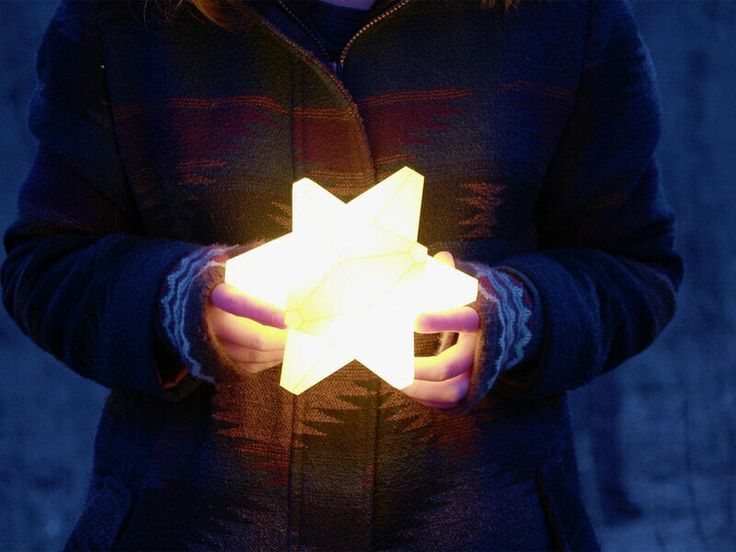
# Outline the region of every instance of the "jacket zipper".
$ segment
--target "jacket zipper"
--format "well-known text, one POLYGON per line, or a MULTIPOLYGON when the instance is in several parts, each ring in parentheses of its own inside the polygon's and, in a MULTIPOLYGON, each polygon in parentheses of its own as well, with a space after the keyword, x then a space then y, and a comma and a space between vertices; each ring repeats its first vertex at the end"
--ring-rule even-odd
POLYGON ((341 80, 345 61, 349 51, 357 39, 369 29, 378 23, 388 18, 411 0, 401 0, 386 10, 376 16, 360 27, 343 48, 338 59, 333 59, 324 43, 317 33, 291 10, 283 0, 276 0, 280 6, 312 39, 324 55, 330 62, 330 67, 335 75, 341 80))
MULTIPOLYGON (((350 46, 354 43, 356 37, 374 24, 385 19, 411 0, 402 0, 391 8, 380 14, 361 27, 346 45, 343 50, 339 60, 333 60, 332 71, 325 69, 324 63, 313 54, 288 37, 271 23, 254 13, 254 17, 262 20, 264 25, 305 59, 319 67, 322 71, 340 90, 349 107, 351 114, 359 124, 361 139, 361 143, 370 165, 371 180, 375 183, 376 174, 369 142, 364 121, 350 92, 339 77, 337 71, 342 72, 342 67, 350 46)), ((314 39, 318 46, 325 54, 326 58, 330 59, 327 49, 311 30, 306 25, 305 31, 314 39)), ((305 25, 282 0, 276 0, 279 5, 304 28, 305 25)))
POLYGON ((339 58, 339 64, 341 71, 344 64, 345 60, 351 48, 357 39, 369 29, 378 23, 390 17, 397 11, 407 4, 411 0, 401 0, 363 25, 350 39, 344 47, 339 58))
POLYGON ((282 9, 299 25, 316 44, 321 52, 323 53, 326 59, 330 60, 331 67, 336 74, 338 73, 337 68, 337 60, 333 60, 327 48, 319 35, 289 8, 287 4, 282 0, 277 0, 277 2, 282 9))

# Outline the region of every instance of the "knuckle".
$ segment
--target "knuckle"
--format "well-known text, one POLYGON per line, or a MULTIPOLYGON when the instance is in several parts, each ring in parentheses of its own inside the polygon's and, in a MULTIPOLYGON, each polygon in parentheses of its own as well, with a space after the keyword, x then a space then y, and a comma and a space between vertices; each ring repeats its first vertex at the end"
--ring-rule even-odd
POLYGON ((259 351, 252 349, 247 349, 243 351, 243 360, 251 363, 260 361, 260 355, 259 351))
POLYGON ((443 381, 450 379, 452 375, 454 367, 454 363, 451 361, 447 361, 442 367, 440 371, 440 380, 443 381))
POLYGON ((447 402, 454 404, 455 404, 461 400, 462 396, 462 395, 459 390, 455 387, 453 387, 449 393, 447 395, 447 402))
POLYGON ((257 372, 257 371, 254 366, 248 363, 244 362, 239 362, 238 364, 243 371, 251 375, 257 372))
POLYGON ((456 358, 452 358, 447 362, 446 371, 446 379, 449 379, 457 375, 461 364, 460 360, 456 358))
POLYGON ((447 380, 458 375, 462 370, 462 359, 451 357, 446 362, 444 366, 443 373, 443 379, 447 380))
POLYGON ((465 395, 467 389, 462 385, 458 383, 452 385, 448 391, 446 397, 448 402, 455 404, 461 401, 465 395))
POLYGON ((251 339, 251 346, 254 350, 259 351, 263 351, 265 347, 265 341, 262 335, 254 334, 251 339))

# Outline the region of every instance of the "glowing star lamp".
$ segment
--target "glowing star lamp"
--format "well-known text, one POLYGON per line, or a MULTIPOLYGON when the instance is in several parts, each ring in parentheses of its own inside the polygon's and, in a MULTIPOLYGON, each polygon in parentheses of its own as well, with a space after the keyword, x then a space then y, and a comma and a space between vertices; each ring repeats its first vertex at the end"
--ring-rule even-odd
POLYGON ((346 204, 306 177, 293 184, 293 232, 229 260, 226 264, 225 281, 285 311, 287 337, 280 384, 291 393, 299 394, 355 359, 393 386, 400 389, 410 384, 414 376, 413 328, 416 317, 422 313, 446 310, 463 306, 475 300, 478 288, 476 279, 436 260, 427 254, 427 248, 417 243, 423 176, 406 166, 346 204))

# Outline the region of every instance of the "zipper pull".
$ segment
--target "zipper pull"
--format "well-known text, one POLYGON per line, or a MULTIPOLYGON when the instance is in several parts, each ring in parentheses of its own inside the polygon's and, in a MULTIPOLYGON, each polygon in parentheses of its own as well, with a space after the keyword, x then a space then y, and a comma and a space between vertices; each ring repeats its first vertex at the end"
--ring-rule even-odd
POLYGON ((333 59, 330 61, 330 65, 333 73, 334 73, 341 81, 343 76, 342 65, 339 59, 333 59))

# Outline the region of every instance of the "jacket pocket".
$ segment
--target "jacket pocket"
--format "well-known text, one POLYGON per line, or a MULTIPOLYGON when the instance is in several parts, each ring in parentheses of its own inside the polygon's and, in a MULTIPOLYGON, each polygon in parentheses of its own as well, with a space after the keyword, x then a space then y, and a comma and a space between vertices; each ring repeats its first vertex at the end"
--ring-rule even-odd
POLYGON ((559 453, 547 460, 537 473, 536 481, 537 487, 552 535, 554 549, 567 551, 590 550, 599 551, 600 547, 580 496, 576 463, 574 458, 565 458, 575 453, 571 450, 565 454, 559 453))
POLYGON ((111 550, 130 511, 133 501, 133 496, 130 490, 114 476, 109 476, 104 479, 101 487, 94 493, 81 514, 63 550, 111 550))

